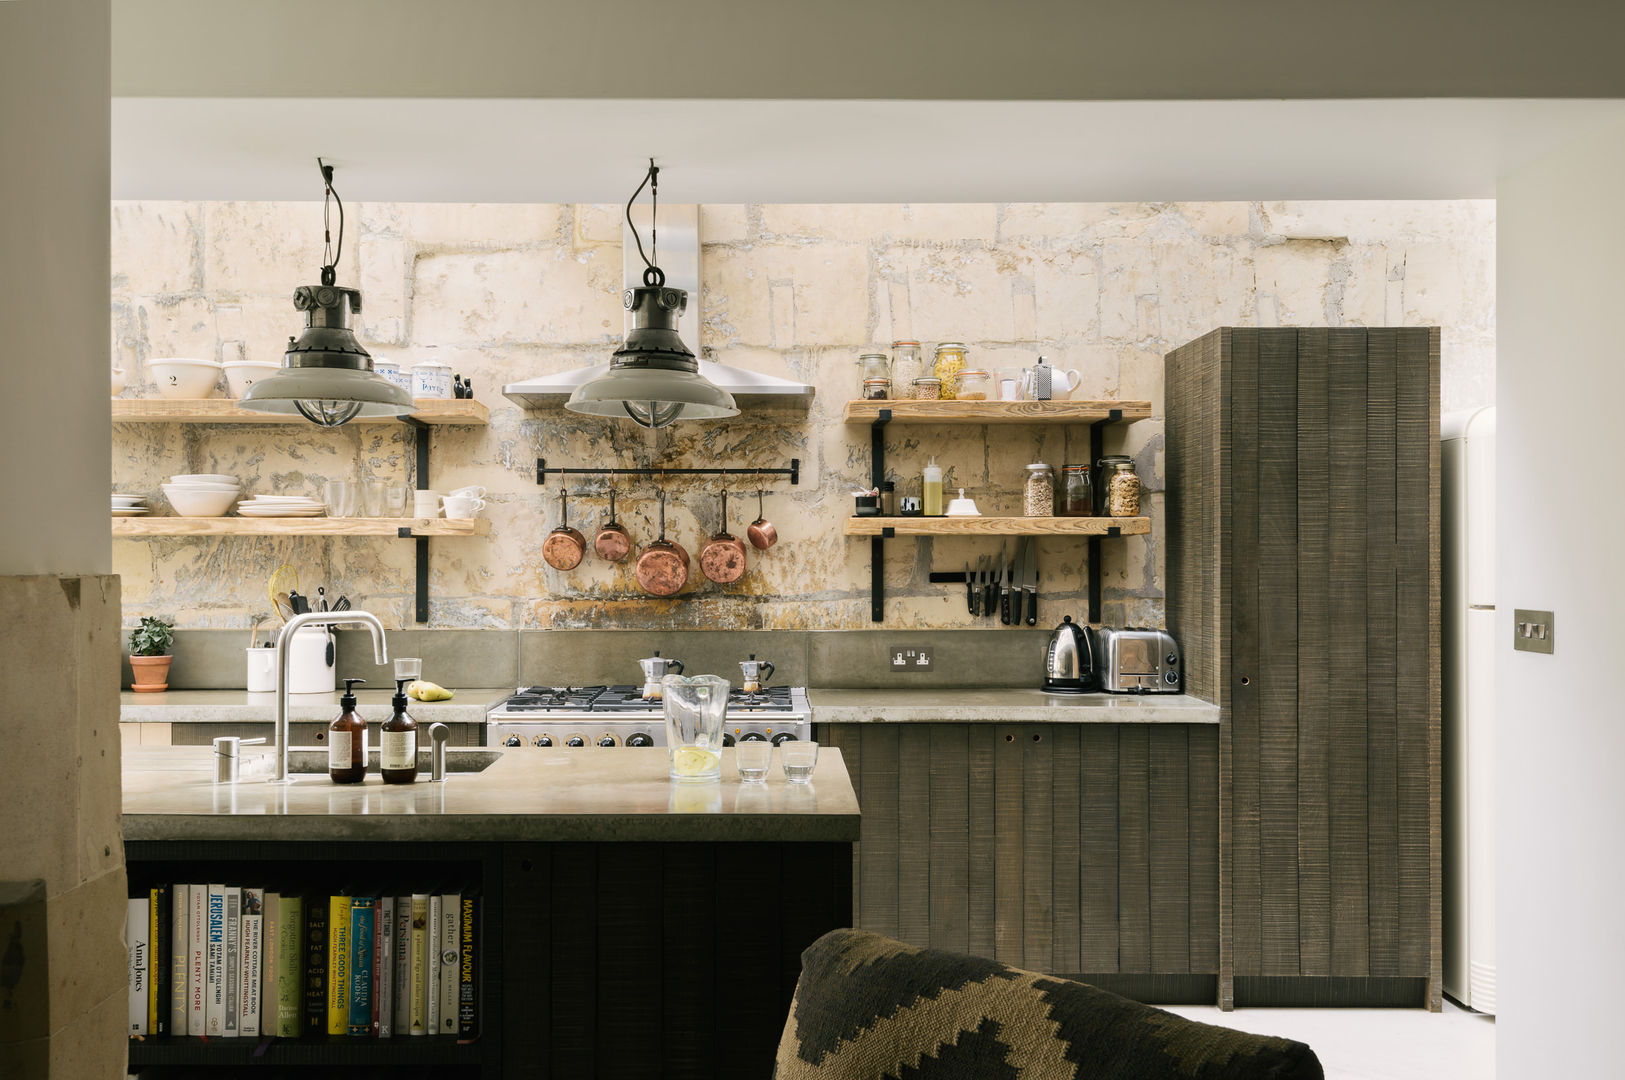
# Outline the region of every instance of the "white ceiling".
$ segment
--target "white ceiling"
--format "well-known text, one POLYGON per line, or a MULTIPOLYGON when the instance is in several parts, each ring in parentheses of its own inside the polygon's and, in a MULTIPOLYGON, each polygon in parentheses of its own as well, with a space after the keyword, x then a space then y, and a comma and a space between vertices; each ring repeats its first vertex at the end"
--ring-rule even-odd
POLYGON ((1425 100, 1169 102, 957 102, 118 98, 113 101, 113 197, 120 199, 313 199, 318 197, 317 154, 340 166, 340 192, 355 201, 614 202, 628 197, 650 155, 663 165, 662 197, 674 203, 944 202, 1436 198, 1493 197, 1497 177, 1603 124, 1625 122, 1625 101, 1425 100))

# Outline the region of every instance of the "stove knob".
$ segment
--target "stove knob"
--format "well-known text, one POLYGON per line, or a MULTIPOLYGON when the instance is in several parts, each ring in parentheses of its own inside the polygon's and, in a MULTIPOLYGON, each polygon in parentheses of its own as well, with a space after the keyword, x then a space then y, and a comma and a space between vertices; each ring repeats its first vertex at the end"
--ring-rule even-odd
POLYGON ((767 737, 758 732, 749 732, 744 734, 740 737, 740 741, 765 741, 767 737))
POLYGON ((651 735, 644 733, 637 733, 628 737, 626 741, 626 746, 631 747, 651 747, 654 745, 651 735))
POLYGON ((723 740, 724 747, 734 746, 736 742, 735 736, 730 733, 724 733, 723 740))
POLYGON ((546 734, 534 736, 533 745, 539 748, 549 748, 554 745, 552 737, 546 734))
POLYGON ((573 735, 567 739, 566 746, 578 748, 586 745, 583 737, 579 735, 573 735))
POLYGON ((772 741, 775 746, 780 745, 789 741, 798 741, 797 736, 792 732, 781 732, 773 736, 772 741))
POLYGON ((524 745, 524 741, 522 737, 516 734, 508 736, 502 744, 506 747, 519 747, 524 745))
POLYGON ((609 734, 603 734, 599 739, 597 743, 598 747, 615 747, 617 742, 614 736, 609 734))

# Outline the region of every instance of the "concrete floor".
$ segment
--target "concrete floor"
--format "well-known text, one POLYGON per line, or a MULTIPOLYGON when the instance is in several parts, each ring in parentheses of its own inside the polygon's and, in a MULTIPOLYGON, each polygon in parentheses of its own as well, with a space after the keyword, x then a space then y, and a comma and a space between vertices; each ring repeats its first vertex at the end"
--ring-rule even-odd
POLYGON ((1188 1018, 1251 1032, 1288 1037, 1308 1043, 1321 1060, 1327 1080, 1491 1080, 1494 1076, 1495 1027, 1493 1017, 1467 1011, 1447 1000, 1440 1015, 1414 1010, 1318 1009, 1240 1009, 1227 1013, 1206 1006, 1172 1006, 1168 1010, 1188 1018))

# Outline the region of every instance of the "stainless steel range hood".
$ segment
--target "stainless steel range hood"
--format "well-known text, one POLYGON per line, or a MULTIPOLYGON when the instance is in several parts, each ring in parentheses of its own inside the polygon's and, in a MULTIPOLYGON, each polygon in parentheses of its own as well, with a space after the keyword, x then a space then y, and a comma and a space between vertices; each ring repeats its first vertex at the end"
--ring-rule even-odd
MULTIPOLYGON (((690 349, 699 356, 700 284, 700 243, 697 205, 661 205, 658 256, 669 286, 687 291, 691 299, 688 308, 679 318, 678 332, 690 349)), ((697 362, 700 375, 732 394, 746 416, 751 406, 775 404, 806 407, 813 396, 813 386, 785 378, 757 373, 701 359, 697 362)), ((509 383, 503 387, 504 396, 529 409, 561 407, 578 386, 608 373, 613 345, 604 346, 605 361, 585 368, 509 383)), ((629 284, 639 282, 644 266, 623 223, 623 280, 629 284)), ((632 211, 642 229, 648 230, 648 206, 638 205, 632 211)))

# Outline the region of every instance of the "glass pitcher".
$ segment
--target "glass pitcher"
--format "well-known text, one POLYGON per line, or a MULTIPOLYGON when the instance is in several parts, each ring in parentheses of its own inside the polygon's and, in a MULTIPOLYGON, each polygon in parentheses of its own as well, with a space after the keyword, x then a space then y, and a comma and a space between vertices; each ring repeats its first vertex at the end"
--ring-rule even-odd
POLYGON ((721 780, 720 760, 723 743, 723 729, 730 687, 728 680, 714 675, 686 676, 669 674, 661 679, 663 705, 666 720, 671 779, 681 783, 703 783, 721 780))

